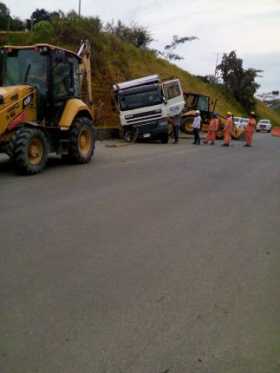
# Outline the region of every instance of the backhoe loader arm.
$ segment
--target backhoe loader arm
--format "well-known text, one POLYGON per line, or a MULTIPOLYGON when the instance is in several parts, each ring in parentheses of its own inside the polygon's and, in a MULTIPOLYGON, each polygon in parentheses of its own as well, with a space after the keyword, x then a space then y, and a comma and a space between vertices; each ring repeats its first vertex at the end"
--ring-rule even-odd
POLYGON ((92 90, 91 65, 91 48, 90 44, 88 40, 86 40, 81 42, 81 45, 77 54, 82 60, 81 69, 81 86, 82 96, 84 96, 88 99, 84 100, 89 104, 87 105, 92 106, 93 103, 92 90))

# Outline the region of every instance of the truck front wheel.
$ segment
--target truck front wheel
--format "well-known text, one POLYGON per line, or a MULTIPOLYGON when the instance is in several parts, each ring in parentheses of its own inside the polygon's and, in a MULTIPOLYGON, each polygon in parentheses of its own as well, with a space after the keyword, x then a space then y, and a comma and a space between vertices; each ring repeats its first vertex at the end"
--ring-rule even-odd
POLYGON ((167 132, 166 134, 162 134, 160 138, 160 143, 163 144, 167 144, 169 141, 169 135, 167 132))
POLYGON ((13 158, 16 167, 18 171, 22 174, 31 175, 36 174, 42 171, 45 167, 47 162, 48 156, 48 142, 45 133, 39 129, 35 128, 22 128, 17 131, 13 145, 13 158))
POLYGON ((121 130, 121 136, 125 142, 129 143, 133 143, 137 141, 138 136, 139 132, 138 128, 133 126, 129 126, 127 127, 123 127, 121 130))

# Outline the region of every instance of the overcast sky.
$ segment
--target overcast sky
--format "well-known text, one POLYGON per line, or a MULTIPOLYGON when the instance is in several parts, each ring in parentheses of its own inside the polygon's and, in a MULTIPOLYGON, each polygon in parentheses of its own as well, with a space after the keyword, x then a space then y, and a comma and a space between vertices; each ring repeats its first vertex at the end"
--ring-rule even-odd
MULTIPOLYGON (((83 15, 90 16, 98 15, 103 21, 108 21, 120 19, 127 23, 135 22, 148 28, 151 32, 154 39, 153 47, 160 49, 171 40, 173 35, 186 36, 196 35, 200 39, 180 47, 177 52, 185 57, 184 61, 179 63, 182 67, 195 74, 205 75, 214 72, 217 54, 221 57, 223 52, 228 52, 234 49, 244 61, 246 66, 264 70, 264 75, 260 82, 262 86, 261 91, 268 91, 280 89, 280 0, 146 0, 82 0, 82 9, 83 15)), ((26 2, 15 0, 2 0, 10 8, 12 15, 27 19, 35 8, 44 8, 48 10, 55 10, 59 9, 66 11, 78 8, 78 0, 50 0, 46 1, 36 0, 30 0, 26 2)))

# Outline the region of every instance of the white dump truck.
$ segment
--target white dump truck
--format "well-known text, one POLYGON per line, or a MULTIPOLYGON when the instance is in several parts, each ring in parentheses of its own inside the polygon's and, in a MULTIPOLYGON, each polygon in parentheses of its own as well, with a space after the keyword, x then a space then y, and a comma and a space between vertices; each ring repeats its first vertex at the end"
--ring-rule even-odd
POLYGON ((120 114, 120 120, 122 135, 125 140, 129 142, 139 139, 152 139, 159 140, 163 143, 168 143, 169 133, 168 118, 176 116, 181 114, 184 108, 185 102, 182 88, 179 79, 165 81, 161 81, 158 75, 152 75, 138 79, 116 84, 113 87, 116 104, 120 114))

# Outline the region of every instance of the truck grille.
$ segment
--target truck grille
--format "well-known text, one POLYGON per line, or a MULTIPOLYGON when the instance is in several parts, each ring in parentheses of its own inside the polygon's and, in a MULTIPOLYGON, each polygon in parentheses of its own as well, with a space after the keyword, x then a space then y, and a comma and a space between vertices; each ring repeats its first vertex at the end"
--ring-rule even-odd
POLYGON ((141 113, 131 115, 128 115, 125 117, 127 124, 132 124, 143 123, 151 121, 155 121, 162 118, 162 111, 160 110, 156 110, 152 111, 141 113))

